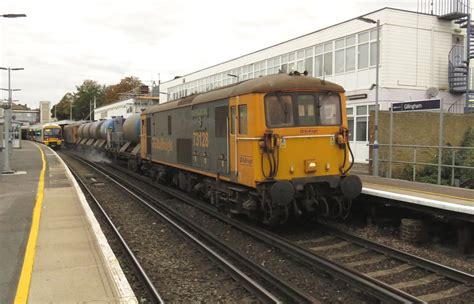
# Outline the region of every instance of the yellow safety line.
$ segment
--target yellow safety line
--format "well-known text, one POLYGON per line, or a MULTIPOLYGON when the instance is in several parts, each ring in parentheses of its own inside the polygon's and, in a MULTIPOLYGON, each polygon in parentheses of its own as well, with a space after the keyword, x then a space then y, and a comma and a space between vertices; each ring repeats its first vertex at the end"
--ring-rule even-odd
POLYGON ((407 188, 402 188, 394 186, 381 184, 367 182, 363 182, 363 185, 367 184, 381 187, 385 187, 402 190, 403 191, 410 191, 427 194, 436 196, 440 196, 444 197, 457 199, 469 201, 474 201, 474 199, 466 198, 465 197, 453 196, 440 193, 425 191, 415 189, 407 188))
POLYGON ((40 172, 37 192, 35 206, 33 212, 32 222, 28 242, 27 244, 21 273, 14 302, 16 304, 27 303, 28 296, 35 255, 36 244, 38 235, 41 212, 44 193, 44 180, 46 165, 46 161, 44 153, 39 145, 35 144, 40 151, 42 160, 42 168, 40 172))

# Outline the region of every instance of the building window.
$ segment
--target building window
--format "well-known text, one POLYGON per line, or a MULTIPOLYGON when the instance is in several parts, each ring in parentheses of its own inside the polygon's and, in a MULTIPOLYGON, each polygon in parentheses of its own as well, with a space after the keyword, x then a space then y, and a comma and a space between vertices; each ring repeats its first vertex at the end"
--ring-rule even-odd
MULTIPOLYGON (((354 108, 348 108, 348 118, 349 128, 354 128, 354 119, 355 121, 355 130, 352 130, 351 133, 355 133, 355 138, 356 141, 362 141, 366 142, 368 138, 367 134, 368 132, 368 105, 361 105, 356 107, 355 108, 355 115, 353 115, 354 108)), ((354 140, 354 136, 352 136, 350 140, 354 140)))
POLYGON ((366 133, 367 127, 367 117, 365 116, 361 117, 356 117, 356 130, 357 128, 356 139, 358 141, 367 141, 367 131, 366 133))
POLYGON ((345 59, 345 71, 347 72, 355 70, 355 62, 356 64, 355 55, 355 48, 353 45, 352 47, 348 47, 346 50, 345 59))
POLYGON ((348 115, 348 122, 349 136, 349 140, 352 141, 354 140, 354 117, 349 117, 348 115))
POLYGON ((324 44, 324 53, 325 51, 324 58, 324 74, 325 76, 332 75, 333 57, 333 43, 331 42, 324 44))
POLYGON ((321 77, 323 74, 323 55, 319 55, 315 57, 315 61, 314 65, 315 71, 315 77, 321 77))
POLYGON ((364 43, 366 44, 360 44, 358 48, 358 67, 359 69, 363 69, 368 67, 368 56, 369 54, 368 43, 364 43))
POLYGON ((335 73, 343 73, 344 71, 344 58, 345 54, 344 53, 344 49, 340 49, 342 50, 337 50, 335 53, 335 73))
POLYGON ((377 42, 374 42, 370 43, 370 66, 376 66, 377 64, 377 42))
POLYGON ((309 75, 317 77, 329 76, 353 71, 357 69, 365 69, 375 66, 377 62, 377 31, 375 29, 348 36, 303 49, 297 50, 258 62, 238 67, 230 70, 178 85, 169 89, 171 99, 176 99, 181 98, 193 93, 200 93, 239 81, 255 78, 261 76, 275 74, 281 72, 288 73, 295 70, 300 72, 307 71, 309 75), (227 74, 239 75, 239 78, 227 76, 227 74))
POLYGON ((305 59, 305 66, 304 70, 308 72, 308 75, 313 76, 313 58, 311 57, 305 59))

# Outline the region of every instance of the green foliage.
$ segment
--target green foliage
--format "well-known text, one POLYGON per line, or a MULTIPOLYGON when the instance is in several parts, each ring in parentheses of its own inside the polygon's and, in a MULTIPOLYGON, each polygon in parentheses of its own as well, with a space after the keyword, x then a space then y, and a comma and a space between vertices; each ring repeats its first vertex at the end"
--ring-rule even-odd
POLYGON ((74 95, 73 110, 73 115, 74 119, 89 119, 89 115, 92 104, 92 110, 94 106, 94 97, 96 100, 96 106, 98 107, 104 105, 105 90, 105 86, 101 85, 97 82, 93 80, 84 80, 83 84, 79 86, 75 86, 77 91, 74 95))
POLYGON ((136 90, 140 90, 139 89, 142 84, 138 77, 130 76, 124 78, 117 84, 106 87, 105 92, 105 103, 103 104, 109 104, 119 100, 119 97, 120 93, 124 93, 136 90))
MULTIPOLYGON (((438 166, 424 166, 417 170, 416 177, 416 181, 436 184, 438 175, 438 166)), ((456 166, 462 166, 474 168, 474 150, 470 149, 456 149, 454 158, 456 166)), ((454 171, 454 178, 459 180, 462 187, 465 183, 465 187, 473 188, 474 173, 474 169, 466 169, 456 168, 454 171)), ((474 128, 470 128, 465 134, 460 147, 474 147, 474 128)), ((441 171, 441 184, 446 185, 451 185, 452 173, 452 168, 448 167, 443 167, 441 171)), ((442 162, 443 165, 451 165, 453 162, 453 153, 452 149, 443 149, 442 162)), ((400 179, 412 180, 413 168, 411 165, 407 165, 402 171, 400 179)), ((430 163, 437 164, 438 160, 437 156, 430 161, 430 163)), ((449 143, 448 146, 452 146, 449 143)))
POLYGON ((62 98, 59 103, 53 106, 51 113, 54 115, 56 109, 56 116, 58 120, 69 119, 70 117, 70 107, 72 102, 72 107, 73 119, 76 120, 89 119, 90 105, 93 107, 94 97, 96 98, 96 108, 119 100, 119 94, 129 92, 137 89, 137 91, 142 84, 138 77, 130 76, 122 79, 120 83, 109 86, 101 85, 96 81, 92 80, 84 80, 80 86, 76 86, 76 92, 72 93, 66 93, 62 98))
POLYGON ((56 115, 57 120, 62 120, 69 119, 70 117, 70 106, 74 99, 74 95, 68 92, 62 98, 58 104, 57 104, 52 107, 51 112, 52 116, 56 115))

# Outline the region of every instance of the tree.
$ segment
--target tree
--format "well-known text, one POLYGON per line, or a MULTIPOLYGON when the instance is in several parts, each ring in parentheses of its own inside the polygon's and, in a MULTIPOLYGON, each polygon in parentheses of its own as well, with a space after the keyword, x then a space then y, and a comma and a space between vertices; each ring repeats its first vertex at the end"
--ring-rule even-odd
POLYGON ((139 89, 142 84, 143 86, 143 84, 139 79, 138 77, 130 76, 122 79, 121 79, 120 83, 106 87, 105 92, 105 101, 104 105, 112 103, 119 100, 119 94, 128 92, 139 89))
MULTIPOLYGON (((89 119, 90 106, 96 97, 96 108, 119 100, 119 94, 134 91, 138 94, 142 82, 136 77, 130 76, 124 78, 117 84, 109 86, 101 85, 97 82, 93 80, 84 80, 80 86, 76 86, 76 92, 72 93, 66 93, 58 104, 54 105, 51 112, 54 116, 55 111, 58 120, 69 119, 70 115, 70 109, 71 103, 73 108, 73 120, 89 119)), ((92 112, 92 120, 94 118, 92 112)))
POLYGON ((62 98, 59 103, 53 106, 51 110, 52 115, 56 114, 56 118, 59 120, 63 120, 71 118, 70 117, 70 107, 74 100, 74 96, 73 94, 68 92, 62 98))
MULTIPOLYGON (((96 99, 96 106, 98 107, 104 105, 105 95, 105 86, 101 85, 97 82, 93 80, 84 80, 83 84, 79 86, 75 86, 77 91, 74 95, 73 108, 73 118, 76 120, 85 119, 89 119, 90 108, 91 102, 93 108, 94 96, 96 99)), ((92 112, 92 119, 94 118, 92 112)))

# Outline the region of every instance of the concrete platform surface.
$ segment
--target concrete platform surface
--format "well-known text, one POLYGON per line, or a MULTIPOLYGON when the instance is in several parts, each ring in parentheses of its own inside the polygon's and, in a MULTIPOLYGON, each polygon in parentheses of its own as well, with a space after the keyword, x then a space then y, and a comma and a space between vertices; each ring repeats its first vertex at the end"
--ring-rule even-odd
MULTIPOLYGON (((0 303, 12 303, 16 292, 16 288, 19 278, 26 246, 28 239, 38 185, 38 179, 42 164, 41 155, 36 147, 30 143, 23 143, 23 149, 15 149, 11 157, 11 161, 10 166, 14 169, 27 173, 18 175, 0 175, 0 268, 1 272, 0 279, 0 303)), ((0 160, 5 156, 0 151, 0 160)))
POLYGON ((86 302, 111 303, 136 303, 137 301, 117 261, 99 227, 83 195, 69 171, 54 151, 42 145, 24 141, 22 150, 15 151, 11 168, 25 170, 27 174, 14 176, 2 176, 0 198, 0 240, 4 245, 4 240, 8 241, 7 246, 0 246, 0 268, 8 270, 8 276, 0 276, 3 280, 0 286, 0 303, 7 303, 15 301, 33 303, 82 303, 86 302), (46 162, 42 203, 39 218, 35 225, 36 210, 32 211, 38 198, 35 191, 42 192, 38 185, 42 160, 38 147, 43 151, 46 162), (36 242, 32 245, 35 229, 37 233, 36 242), (29 262, 32 265, 28 271, 29 262))
POLYGON ((363 183, 363 188, 362 193, 406 202, 441 209, 467 214, 474 215, 474 190, 423 183, 369 176, 367 175, 361 175, 360 177, 363 183))

